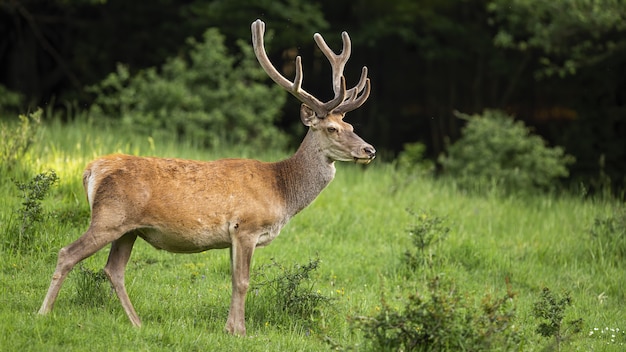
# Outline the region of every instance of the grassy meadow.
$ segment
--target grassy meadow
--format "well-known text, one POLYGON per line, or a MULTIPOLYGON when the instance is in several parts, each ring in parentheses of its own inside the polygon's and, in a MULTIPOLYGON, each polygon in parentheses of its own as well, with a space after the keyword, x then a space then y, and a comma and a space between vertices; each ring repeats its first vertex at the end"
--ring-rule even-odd
POLYGON ((58 250, 80 236, 88 227, 89 211, 81 183, 82 169, 92 158, 114 152, 207 160, 225 157, 250 157, 270 161, 287 157, 286 152, 254 151, 236 147, 205 151, 189 143, 176 143, 164 137, 141 137, 84 123, 63 124, 51 122, 43 126, 35 142, 17 166, 0 177, 0 232, 2 239, 0 270, 0 351, 197 351, 273 351, 362 350, 372 347, 366 333, 353 323, 357 317, 374 317, 386 308, 401 310, 410 294, 427 292, 427 280, 436 277, 446 281, 467 302, 463 309, 480 306, 485 297, 499 297, 511 290, 515 314, 507 328, 519 337, 513 347, 493 345, 492 350, 540 351, 557 349, 553 339, 536 333, 540 321, 532 311, 544 287, 559 295, 569 291, 572 303, 564 309, 562 351, 622 351, 626 348, 625 263, 612 257, 611 246, 600 246, 590 232, 600 221, 623 211, 623 203, 574 195, 559 196, 499 195, 497 191, 475 194, 459 191, 452 180, 438 180, 395 169, 390 161, 380 157, 367 167, 351 164, 338 164, 336 178, 317 200, 293 219, 272 244, 255 252, 246 314, 248 337, 232 337, 223 332, 230 300, 230 274, 228 250, 215 250, 197 254, 173 254, 155 249, 138 239, 125 275, 129 295, 144 325, 133 329, 115 295, 100 275, 109 251, 104 249, 75 267, 62 288, 53 312, 45 317, 37 315, 54 269, 58 250), (319 265, 305 284, 311 292, 327 298, 310 316, 301 318, 282 313, 261 287, 256 287, 274 261, 286 267, 302 265, 319 258, 319 265), (60 179, 41 204, 49 215, 39 226, 28 250, 16 250, 5 244, 15 236, 7 231, 21 221, 16 214, 22 199, 12 180, 27 181, 36 174, 53 168, 60 179), (407 269, 405 253, 414 246, 409 229, 429 216, 440 218, 449 229, 447 236, 425 249, 428 264, 415 270, 407 269), (580 332, 566 331, 566 322, 583 318, 580 332))

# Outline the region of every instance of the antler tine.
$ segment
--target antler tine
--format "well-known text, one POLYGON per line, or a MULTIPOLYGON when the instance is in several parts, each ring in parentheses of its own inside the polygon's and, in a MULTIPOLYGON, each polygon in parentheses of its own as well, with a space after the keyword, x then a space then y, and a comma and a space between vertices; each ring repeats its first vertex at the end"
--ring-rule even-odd
POLYGON ((332 75, 333 89, 336 98, 341 91, 341 79, 346 64, 351 54, 351 41, 348 33, 344 31, 342 34, 342 39, 343 45, 341 53, 337 55, 327 44, 321 35, 317 32, 314 36, 314 39, 322 52, 330 62, 332 70, 332 75))
POLYGON ((365 86, 367 79, 368 70, 366 66, 362 67, 362 72, 359 81, 355 87, 351 88, 348 92, 348 96, 356 97, 356 95, 362 91, 365 86))
MULTIPOLYGON (((301 57, 297 56, 295 62, 296 70, 294 82, 291 82, 278 72, 269 59, 264 46, 264 41, 265 23, 258 19, 251 24, 253 48, 258 61, 268 75, 273 81, 286 90, 302 102, 314 110, 319 117, 325 117, 331 109, 327 109, 326 105, 330 103, 325 104, 321 102, 302 88, 303 75, 302 71, 301 57)), ((336 99, 331 100, 333 103, 336 99)), ((340 101, 337 105, 341 103, 340 101)))
POLYGON ((343 73, 346 64, 351 54, 351 41, 348 33, 344 31, 342 35, 343 48, 341 54, 335 54, 326 43, 321 35, 317 33, 313 36, 320 49, 330 62, 332 68, 333 84, 333 89, 336 97, 330 102, 326 103, 327 107, 337 112, 345 113, 353 110, 361 106, 369 96, 370 90, 367 67, 363 67, 360 79, 356 86, 346 91, 345 90, 345 80, 343 73), (333 106, 329 103, 338 101, 338 104, 333 106))
POLYGON ((357 98, 357 94, 354 95, 352 99, 347 100, 334 110, 335 112, 340 113, 346 113, 354 110, 358 108, 365 103, 369 96, 371 88, 369 78, 368 78, 365 85, 364 89, 357 98))
POLYGON ((352 111, 360 107, 368 98, 371 90, 370 81, 367 77, 368 70, 365 65, 362 69, 362 73, 359 81, 356 86, 347 91, 347 97, 342 103, 342 104, 335 109, 336 112, 345 113, 352 111))

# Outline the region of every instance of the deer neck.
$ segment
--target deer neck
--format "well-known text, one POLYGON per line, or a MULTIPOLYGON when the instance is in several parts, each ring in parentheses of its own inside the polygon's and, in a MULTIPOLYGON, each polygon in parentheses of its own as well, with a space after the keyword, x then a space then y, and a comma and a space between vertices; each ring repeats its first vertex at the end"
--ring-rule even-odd
POLYGON ((329 159, 323 152, 323 148, 315 137, 313 131, 309 130, 300 146, 294 155, 288 159, 276 163, 277 179, 279 183, 279 188, 285 200, 287 213, 289 217, 293 216, 311 203, 332 180, 335 174, 335 168, 334 161, 329 159))

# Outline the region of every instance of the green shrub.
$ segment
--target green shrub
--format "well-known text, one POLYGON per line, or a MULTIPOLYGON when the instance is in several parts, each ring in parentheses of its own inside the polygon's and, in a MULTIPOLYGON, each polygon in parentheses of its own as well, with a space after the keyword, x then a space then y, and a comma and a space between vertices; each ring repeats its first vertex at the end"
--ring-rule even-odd
POLYGON ((52 185, 58 181, 58 177, 53 169, 51 171, 38 174, 33 179, 26 183, 18 181, 14 181, 15 185, 21 193, 22 202, 20 208, 16 210, 17 217, 17 221, 11 221, 5 230, 4 243, 5 247, 13 250, 22 251, 34 250, 38 241, 37 232, 39 224, 48 218, 49 213, 44 210, 41 203, 44 198, 46 198, 52 185))
POLYGON ((614 214, 604 217, 597 217, 589 230, 591 238, 590 244, 591 248, 590 252, 594 261, 608 264, 618 266, 623 264, 626 257, 626 209, 614 210, 614 214))
POLYGON ((27 151, 35 141, 35 140, 41 121, 42 109, 38 110, 27 115, 19 115, 20 124, 16 126, 10 124, 0 123, 0 153, 0 169, 8 171, 15 167, 16 164, 22 160, 27 151))
POLYGON ((286 99, 286 93, 276 85, 267 86, 264 82, 269 79, 258 63, 249 44, 238 40, 239 53, 231 56, 224 44, 224 39, 217 29, 209 29, 204 34, 201 42, 188 38, 190 50, 187 56, 171 58, 158 69, 153 67, 131 75, 128 67, 120 64, 115 72, 96 85, 87 89, 97 96, 89 112, 92 118, 113 118, 124 127, 148 133, 165 131, 180 138, 191 139, 205 146, 215 147, 222 143, 244 143, 253 147, 283 147, 287 140, 286 135, 274 126, 286 99))
POLYGON ((583 320, 579 319, 571 320, 564 323, 565 310, 572 305, 572 300, 570 295, 567 291, 560 297, 552 292, 549 288, 545 287, 542 291, 539 298, 533 305, 533 316, 540 321, 536 331, 541 335, 545 337, 554 337, 554 343, 556 351, 560 351, 562 343, 581 331, 583 320))
POLYGON ((408 267, 412 270, 416 270, 425 266, 433 268, 435 255, 433 246, 442 241, 448 236, 450 229, 446 224, 446 219, 433 214, 427 211, 422 211, 419 213, 415 213, 410 210, 406 210, 412 215, 414 222, 408 229, 409 234, 413 246, 409 247, 405 252, 405 261, 408 267))
POLYGON ((505 192, 544 191, 553 188, 559 178, 568 176, 568 165, 574 162, 573 157, 564 153, 561 147, 549 148, 541 137, 532 134, 522 121, 518 121, 498 110, 485 110, 482 115, 469 115, 457 113, 458 117, 468 121, 462 132, 462 137, 448 148, 447 155, 441 156, 439 160, 445 172, 456 179, 464 189, 478 189, 492 185, 503 188, 505 192))
POLYGON ((403 308, 395 308, 383 298, 381 304, 380 312, 372 317, 357 317, 354 324, 363 331, 368 344, 367 349, 377 351, 484 351, 499 348, 507 350, 518 344, 519 337, 512 323, 515 316, 514 295, 509 289, 503 297, 495 299, 486 295, 478 309, 452 282, 447 282, 439 277, 432 277, 425 293, 412 293, 403 303, 403 308))
POLYGON ((426 174, 434 172, 434 164, 432 161, 425 158, 426 147, 423 143, 417 142, 412 143, 406 143, 403 145, 403 149, 399 154, 396 160, 396 164, 399 169, 414 172, 426 174))
POLYGON ((291 266, 285 266, 277 262, 272 258, 271 263, 262 266, 255 271, 254 282, 250 290, 254 300, 269 306, 264 318, 277 318, 274 323, 288 320, 302 322, 309 327, 314 324, 315 320, 320 314, 321 310, 331 304, 334 299, 315 290, 314 280, 311 276, 318 267, 320 262, 318 258, 311 260, 306 264, 297 263, 291 266), (281 319, 280 315, 289 318, 281 319))
POLYGON ((103 269, 97 270, 88 269, 82 262, 78 265, 77 270, 72 270, 72 277, 76 284, 75 288, 76 288, 73 299, 73 303, 81 305, 85 307, 99 307, 105 302, 113 300, 112 293, 113 292, 105 273, 103 269))

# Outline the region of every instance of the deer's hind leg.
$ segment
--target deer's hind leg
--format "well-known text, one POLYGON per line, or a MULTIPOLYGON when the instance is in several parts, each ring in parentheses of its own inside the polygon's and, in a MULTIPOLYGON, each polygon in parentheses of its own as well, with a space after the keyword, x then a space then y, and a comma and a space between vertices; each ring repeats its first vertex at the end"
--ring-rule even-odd
POLYGON ((97 252, 113 240, 120 236, 114 232, 105 232, 99 231, 91 225, 90 228, 79 238, 75 241, 59 251, 57 263, 48 291, 40 309, 39 314, 46 314, 52 310, 60 289, 64 281, 68 274, 77 263, 97 252))
POLYGON ((137 327, 141 326, 141 322, 128 296, 125 286, 125 269, 129 259, 134 244, 137 237, 136 232, 129 232, 118 239, 112 242, 111 248, 106 266, 105 265, 104 271, 111 283, 122 305, 126 314, 133 325, 137 327))

